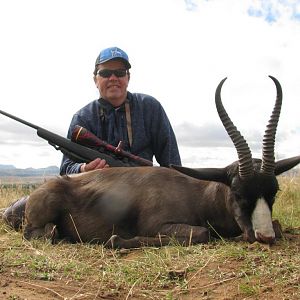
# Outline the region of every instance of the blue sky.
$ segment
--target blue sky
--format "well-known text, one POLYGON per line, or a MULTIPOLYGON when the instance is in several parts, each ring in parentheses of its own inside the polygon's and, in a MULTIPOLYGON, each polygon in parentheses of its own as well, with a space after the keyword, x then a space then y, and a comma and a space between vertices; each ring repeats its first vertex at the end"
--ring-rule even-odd
MULTIPOLYGON (((279 21, 282 18, 287 18, 291 20, 300 21, 300 0, 284 0, 280 1, 276 0, 262 0, 260 1, 248 1, 248 7, 247 12, 249 16, 263 18, 267 22, 271 23, 279 21)), ((199 8, 199 4, 204 1, 198 0, 185 0, 186 8, 189 11, 197 11, 199 8)), ((210 0, 206 0, 207 2, 211 2, 210 0)))
MULTIPOLYGON (((275 100, 275 87, 267 75, 273 75, 281 82, 284 96, 282 111, 277 133, 276 158, 299 155, 300 144, 299 103, 300 91, 299 62, 300 44, 300 1, 208 0, 88 0, 51 0, 11 0, 0 2, 1 47, 0 51, 1 109, 64 136, 67 131, 72 115, 81 107, 99 96, 92 79, 93 64, 100 50, 110 46, 119 46, 128 53, 132 66, 129 88, 130 92, 143 92, 156 97, 163 105, 173 125, 178 141, 183 163, 188 166, 224 166, 237 159, 237 155, 217 115, 214 103, 214 91, 220 80, 227 76, 222 93, 224 105, 235 124, 247 140, 253 152, 253 156, 261 157, 261 140, 275 100)), ((43 167, 60 164, 61 155, 44 141, 37 137, 34 130, 0 115, 0 164, 12 164, 18 167, 43 167)))
POLYGON ((300 6, 299 1, 276 1, 267 0, 263 1, 257 1, 256 5, 251 5, 248 10, 249 16, 259 17, 263 18, 265 21, 270 23, 277 22, 282 18, 285 17, 293 21, 300 21, 300 6))

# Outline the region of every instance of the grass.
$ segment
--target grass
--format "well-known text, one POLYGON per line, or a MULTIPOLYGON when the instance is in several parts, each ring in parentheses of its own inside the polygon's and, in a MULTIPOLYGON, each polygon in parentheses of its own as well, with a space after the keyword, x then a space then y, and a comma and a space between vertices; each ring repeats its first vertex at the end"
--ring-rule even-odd
MULTIPOLYGON (((296 299, 300 297, 300 279, 299 274, 300 258, 299 254, 300 242, 300 178, 280 177, 281 190, 278 194, 273 213, 274 217, 279 220, 285 230, 289 235, 271 247, 256 243, 252 244, 222 240, 203 245, 181 247, 174 242, 169 247, 155 248, 144 248, 133 250, 108 250, 99 245, 61 243, 55 246, 46 241, 27 241, 22 239, 22 234, 11 230, 0 220, 0 284, 2 276, 18 283, 38 290, 43 289, 42 297, 46 300, 45 292, 54 294, 59 299, 67 298, 80 299, 265 299, 296 299)), ((32 191, 20 186, 0 188, 0 207, 4 207, 11 201, 32 191)), ((14 290, 11 284, 6 299, 24 299, 22 292, 25 288, 14 290)))
POLYGON ((277 198, 273 207, 273 217, 279 219, 282 224, 287 228, 291 228, 291 229, 296 227, 299 233, 300 221, 300 177, 280 177, 280 190, 277 196, 277 198))

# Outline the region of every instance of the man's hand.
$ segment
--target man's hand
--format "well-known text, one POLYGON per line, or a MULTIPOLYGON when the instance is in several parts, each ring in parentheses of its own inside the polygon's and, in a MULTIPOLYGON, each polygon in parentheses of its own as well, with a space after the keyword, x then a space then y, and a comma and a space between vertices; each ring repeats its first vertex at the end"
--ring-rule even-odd
POLYGON ((109 166, 104 159, 96 158, 96 159, 92 161, 87 164, 85 163, 81 165, 80 170, 81 173, 86 172, 93 170, 106 168, 109 167, 109 166))

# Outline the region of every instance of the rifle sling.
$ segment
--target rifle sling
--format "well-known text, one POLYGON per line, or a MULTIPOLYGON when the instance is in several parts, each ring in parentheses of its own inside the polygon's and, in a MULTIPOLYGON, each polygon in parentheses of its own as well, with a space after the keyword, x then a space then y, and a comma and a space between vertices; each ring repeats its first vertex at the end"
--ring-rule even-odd
POLYGON ((130 147, 132 146, 132 127, 131 118, 130 105, 128 99, 127 99, 125 103, 125 110, 126 116, 127 128, 128 136, 130 147))
MULTIPOLYGON (((132 147, 133 136, 132 133, 132 125, 130 108, 130 104, 128 99, 126 99, 125 104, 125 109, 126 119, 127 129, 128 139, 130 147, 132 147)), ((107 134, 105 126, 105 116, 104 112, 103 107, 100 107, 100 115, 102 131, 102 138, 107 141, 107 134)))

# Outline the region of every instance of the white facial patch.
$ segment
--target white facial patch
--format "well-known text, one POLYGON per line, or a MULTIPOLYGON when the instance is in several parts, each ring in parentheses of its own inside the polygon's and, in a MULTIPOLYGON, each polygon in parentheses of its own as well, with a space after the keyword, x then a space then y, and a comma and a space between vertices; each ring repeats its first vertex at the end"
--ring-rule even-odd
POLYGON ((259 198, 257 201, 256 206, 252 214, 252 223, 255 236, 257 239, 260 235, 261 236, 268 238, 275 238, 275 233, 273 229, 271 212, 264 198, 259 198))

